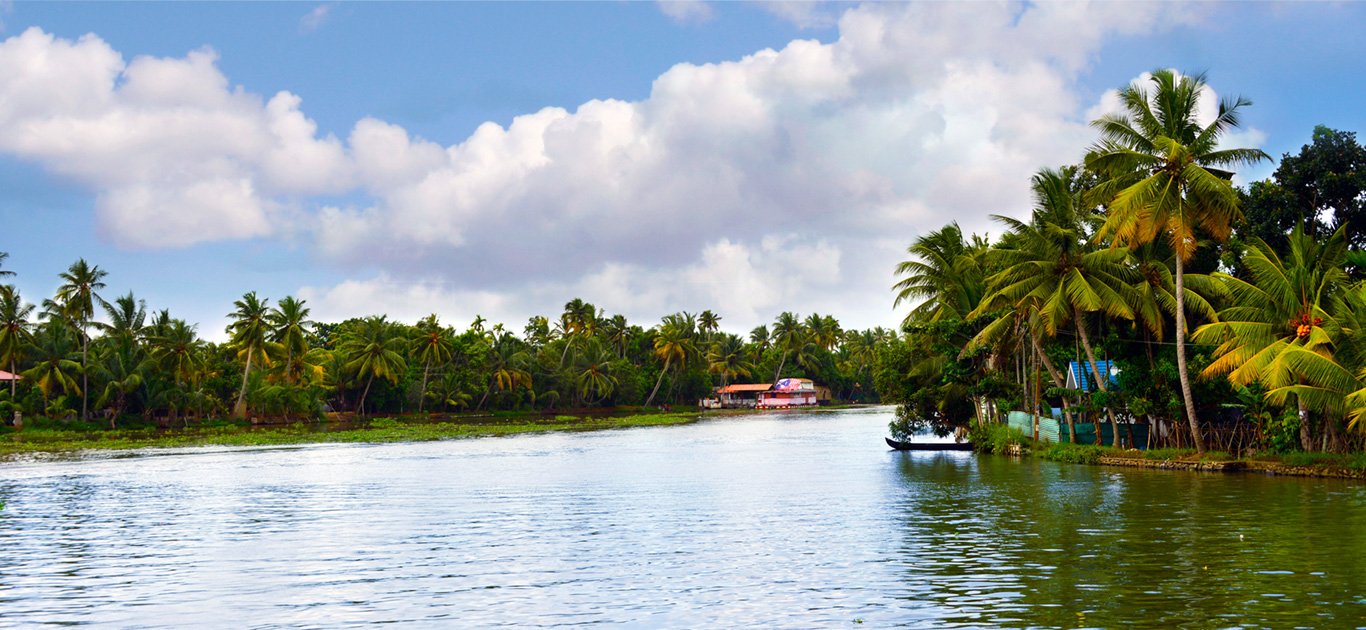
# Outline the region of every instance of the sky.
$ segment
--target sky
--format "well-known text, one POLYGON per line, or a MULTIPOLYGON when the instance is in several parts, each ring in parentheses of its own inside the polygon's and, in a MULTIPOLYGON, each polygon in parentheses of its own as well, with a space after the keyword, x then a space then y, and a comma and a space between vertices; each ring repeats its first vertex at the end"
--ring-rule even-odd
MULTIPOLYGON (((31 303, 51 295, 63 270, 80 257, 108 272, 106 299, 128 292, 195 324, 206 339, 223 340, 227 313, 244 293, 306 299, 316 321, 382 314, 410 323, 431 312, 462 330, 477 314, 518 331, 531 315, 555 316, 576 296, 648 327, 670 312, 712 309, 726 331, 743 332, 784 312, 833 314, 848 328, 897 325, 908 307, 893 308, 894 267, 914 238, 956 220, 967 232, 997 232, 990 215, 1028 216, 1030 176, 1040 169, 1078 162, 1096 137, 1087 122, 1115 107, 1114 92, 1157 67, 1206 74, 1212 97, 1246 96, 1253 101, 1227 146, 1257 147, 1276 158, 1299 151, 1319 123, 1350 132, 1363 129, 1366 3, 860 3, 648 2, 43 3, 0 1, 0 247, 12 280, 31 303)), ((1237 174, 1238 183, 1270 177, 1274 160, 1237 174)))

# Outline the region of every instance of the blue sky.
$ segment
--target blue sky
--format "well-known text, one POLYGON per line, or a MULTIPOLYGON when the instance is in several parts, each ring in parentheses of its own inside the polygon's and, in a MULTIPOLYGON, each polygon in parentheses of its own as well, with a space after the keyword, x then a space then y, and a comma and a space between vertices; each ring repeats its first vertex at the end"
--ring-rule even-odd
MULTIPOLYGON (((231 302, 249 289, 268 297, 303 296, 323 320, 382 312, 410 321, 431 311, 462 327, 478 313, 518 330, 530 314, 554 315, 574 296, 647 325, 670 311, 715 309, 728 330, 743 331, 786 310, 835 314, 848 326, 894 325, 891 269, 911 239, 952 219, 977 232, 992 229, 986 215, 1027 213, 1029 175, 1038 168, 1076 161, 1093 137, 1085 123, 1105 107, 1105 94, 1160 66, 1207 73, 1214 91, 1253 98, 1236 141, 1278 156, 1307 142, 1314 124, 1361 130, 1364 5, 1357 3, 1082 4, 712 3, 17 3, 0 5, 0 245, 25 297, 37 302, 57 285, 56 274, 81 256, 109 271, 107 298, 127 291, 200 325, 202 334, 218 339, 231 302)), ((1267 163, 1245 177, 1266 177, 1275 166, 1267 163)))

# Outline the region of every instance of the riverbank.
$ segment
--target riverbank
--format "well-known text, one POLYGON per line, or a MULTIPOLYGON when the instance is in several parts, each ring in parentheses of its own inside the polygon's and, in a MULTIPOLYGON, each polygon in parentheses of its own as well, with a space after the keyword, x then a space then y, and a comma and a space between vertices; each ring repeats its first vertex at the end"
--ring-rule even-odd
POLYGON ((0 458, 37 453, 63 453, 87 450, 115 450, 207 446, 258 446, 321 443, 366 443, 411 442, 508 435, 552 431, 588 431, 634 427, 680 425, 695 422, 704 416, 697 412, 641 413, 618 416, 605 415, 581 416, 502 416, 390 417, 256 426, 223 421, 215 425, 165 429, 77 430, 52 427, 32 427, 19 431, 9 430, 0 435, 0 458))
POLYGON ((1253 458, 1237 458, 1225 452, 1208 451, 1201 457, 1190 449, 1154 449, 1146 451, 1082 444, 1035 442, 1021 433, 1002 425, 973 429, 972 439, 981 452, 1041 457, 1049 460, 1070 463, 1125 467, 1218 472, 1243 472, 1286 476, 1366 479, 1366 453, 1341 454, 1319 453, 1261 454, 1253 458))

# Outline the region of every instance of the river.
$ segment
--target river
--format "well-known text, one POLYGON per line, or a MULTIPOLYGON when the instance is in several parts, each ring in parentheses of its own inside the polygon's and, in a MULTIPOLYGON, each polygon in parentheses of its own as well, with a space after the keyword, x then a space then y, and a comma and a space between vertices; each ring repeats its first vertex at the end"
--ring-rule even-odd
POLYGON ((0 625, 85 624, 118 627, 338 627, 385 622, 447 627, 534 627, 611 623, 632 627, 1200 627, 1356 627, 1366 625, 1366 484, 1350 481, 1088 467, 960 453, 898 453, 882 445, 890 408, 725 417, 682 426, 400 444, 155 450, 0 464, 0 625))

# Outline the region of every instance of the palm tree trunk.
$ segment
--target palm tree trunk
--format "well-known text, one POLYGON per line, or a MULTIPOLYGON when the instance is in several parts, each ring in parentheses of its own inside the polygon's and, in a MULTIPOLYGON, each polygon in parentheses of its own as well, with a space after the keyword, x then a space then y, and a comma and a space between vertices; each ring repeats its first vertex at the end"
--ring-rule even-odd
POLYGON ((645 403, 644 407, 649 407, 651 404, 662 382, 664 376, 670 366, 670 359, 666 359, 665 364, 659 375, 650 395, 645 403))
MULTIPOLYGON (((1109 392, 1106 384, 1108 377, 1103 378, 1099 371, 1094 351, 1089 341, 1080 310, 1074 308, 1074 320, 1080 340, 1085 351, 1090 365, 1092 374, 1100 391, 1109 392)), ((1120 448, 1119 426, 1112 410, 1108 404, 1108 399, 1105 410, 1112 429, 1112 447, 1120 448)), ((1100 439, 1098 430, 1097 435, 1098 442, 1100 439)))
POLYGON ((1186 327, 1184 307, 1184 266, 1179 252, 1175 258, 1176 321, 1175 326, 1177 361, 1184 403, 1195 449, 1199 454, 1203 454, 1205 450, 1205 445, 1201 435, 1192 395, 1185 351, 1186 327))
POLYGON ((253 348, 248 347, 248 351, 247 358, 245 363, 243 376, 238 398, 234 407, 234 413, 238 418, 242 418, 246 416, 246 410, 244 401, 245 393, 247 389, 249 373, 252 361, 253 348))
POLYGON ((10 381, 11 395, 11 401, 16 400, 16 394, 17 372, 17 368, 15 359, 12 355, 10 365, 10 372, 13 376, 10 381))
POLYGON ((373 372, 367 382, 367 384, 359 401, 358 410, 360 417, 364 417, 364 408, 365 400, 368 395, 368 392, 373 381, 374 377, 373 372))
MULTIPOLYGON (((1047 356, 1035 331, 1030 329, 1030 337, 1038 357, 1050 375, 1057 387, 1065 387, 1065 380, 1047 356)), ((1064 416, 1069 428, 1069 436, 1073 443, 1076 444, 1076 437, 1074 420, 1065 395, 1062 399, 1064 416)))
POLYGON ((84 324, 81 331, 82 340, 82 421, 88 421, 88 337, 86 336, 84 324))
POLYGON ((424 369, 422 385, 419 402, 419 414, 423 413, 425 410, 425 398, 427 391, 427 386, 430 368, 430 359, 429 357, 424 365, 424 369))
POLYGON ((788 352, 784 352, 781 356, 780 362, 778 366, 773 379, 773 385, 776 385, 781 376, 782 369, 785 365, 785 360, 788 352))

